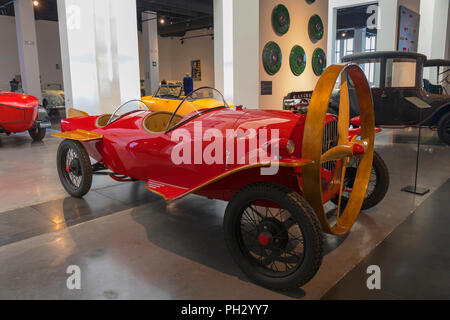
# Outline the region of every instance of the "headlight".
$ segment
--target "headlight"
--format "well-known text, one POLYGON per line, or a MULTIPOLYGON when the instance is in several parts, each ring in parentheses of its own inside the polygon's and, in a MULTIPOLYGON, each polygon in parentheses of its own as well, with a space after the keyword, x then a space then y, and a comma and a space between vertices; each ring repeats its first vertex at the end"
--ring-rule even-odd
POLYGON ((295 150, 295 143, 291 140, 289 140, 286 145, 286 149, 289 154, 293 154, 295 150))

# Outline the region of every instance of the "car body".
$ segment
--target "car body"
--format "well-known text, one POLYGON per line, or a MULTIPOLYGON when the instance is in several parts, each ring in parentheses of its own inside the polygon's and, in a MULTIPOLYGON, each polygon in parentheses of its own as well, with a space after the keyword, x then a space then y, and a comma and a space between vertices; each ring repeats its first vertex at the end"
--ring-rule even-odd
MULTIPOLYGON (((57 170, 63 186, 72 196, 81 197, 90 190, 93 174, 107 174, 117 181, 144 180, 148 190, 168 200, 174 200, 193 193, 210 198, 229 201, 224 218, 225 239, 234 259, 250 278, 261 285, 274 289, 286 289, 307 283, 318 270, 323 254, 322 231, 338 235, 347 233, 359 214, 369 179, 373 156, 374 130, 373 109, 368 85, 361 69, 354 65, 330 66, 319 80, 308 116, 280 110, 248 110, 241 108, 231 109, 218 91, 212 88, 200 88, 189 94, 172 112, 148 110, 147 106, 137 107, 122 105, 111 114, 91 116, 78 112, 69 112, 77 117, 61 120, 62 132, 54 135, 63 139, 57 153, 57 170), (345 71, 357 80, 361 107, 360 129, 350 132, 349 125, 332 115, 326 113, 327 104, 321 102, 340 74, 345 71), (341 214, 331 224, 322 204, 341 194, 345 171, 345 159, 358 157, 359 164, 356 170, 355 188, 345 208, 339 203, 337 210, 341 214), (183 115, 177 112, 189 109, 190 113, 183 115), (273 269, 277 264, 286 270, 273 269), (90 157, 98 161, 91 165, 90 157)), ((348 110, 348 103, 341 109, 348 110)))
MULTIPOLYGON (((350 62, 359 64, 369 75, 373 99, 376 125, 403 126, 422 126, 436 128, 442 141, 450 145, 450 95, 432 93, 425 90, 424 85, 428 80, 423 78, 424 67, 428 63, 425 55, 409 52, 385 51, 387 52, 374 52, 353 54, 343 57, 342 61, 346 63, 350 62)), ((358 114, 356 99, 355 95, 351 93, 353 116, 358 114)), ((339 98, 335 96, 335 101, 329 107, 337 109, 339 98)))
POLYGON ((58 112, 59 109, 64 109, 65 107, 65 100, 64 91, 62 90, 42 90, 42 99, 44 108, 46 108, 47 112, 50 114, 57 112, 58 112))
POLYGON ((161 83, 158 88, 152 96, 146 96, 141 98, 143 102, 147 105, 150 110, 155 111, 164 111, 173 112, 184 98, 183 84, 181 82, 171 81, 165 83, 161 83))
POLYGON ((46 128, 52 127, 45 109, 39 106, 39 102, 38 99, 32 96, 23 94, 1 91, 0 94, 0 133, 4 133, 8 134, 28 131, 33 139, 37 141, 41 140, 45 135, 46 128))
MULTIPOLYGON (((153 96, 142 97, 142 101, 146 104, 149 110, 154 111, 159 111, 174 112, 183 100, 185 98, 183 85, 181 82, 173 81, 168 81, 165 83, 160 85, 156 91, 153 96)), ((206 108, 213 108, 217 106, 217 105, 206 99, 203 99, 195 101, 199 109, 206 108)), ((190 107, 186 107, 183 104, 179 110, 178 108, 177 114, 184 116, 188 115, 192 111, 190 107)), ((227 103, 230 108, 234 108, 234 104, 227 103)))
MULTIPOLYGON (((425 90, 431 93, 438 94, 444 94, 448 95, 450 91, 450 60, 438 59, 428 59, 424 64, 424 70, 431 69, 431 70, 436 69, 434 70, 436 77, 436 81, 431 80, 433 79, 424 79, 424 86, 425 90), (432 83, 435 82, 435 84, 432 83)), ((431 78, 431 72, 429 77, 431 78)))

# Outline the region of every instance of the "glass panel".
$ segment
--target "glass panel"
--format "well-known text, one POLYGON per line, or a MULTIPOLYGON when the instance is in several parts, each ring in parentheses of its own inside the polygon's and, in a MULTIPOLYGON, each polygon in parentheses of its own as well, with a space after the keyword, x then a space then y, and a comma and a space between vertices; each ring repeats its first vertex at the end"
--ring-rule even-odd
POLYGON ((213 88, 209 87, 202 87, 192 92, 187 96, 183 100, 179 105, 173 114, 168 124, 167 128, 172 128, 175 120, 177 124, 180 124, 186 122, 198 115, 213 109, 222 107, 229 108, 228 104, 224 99, 222 94, 217 90, 213 88))
POLYGON ((386 64, 386 87, 415 87, 416 73, 416 59, 407 59, 403 58, 401 59, 387 59, 386 64))
POLYGON ((184 87, 180 84, 172 84, 168 83, 170 84, 161 84, 155 96, 156 97, 167 99, 175 99, 180 97, 182 93, 184 87))
POLYGON ((139 100, 131 100, 127 102, 118 107, 111 116, 107 124, 108 125, 113 122, 116 121, 126 115, 129 114, 139 111, 148 110, 148 109, 145 103, 139 100))
POLYGON ((359 64, 362 69, 364 72, 369 83, 372 88, 379 88, 380 86, 380 76, 381 64, 380 60, 374 59, 370 60, 355 61, 355 63, 359 64))

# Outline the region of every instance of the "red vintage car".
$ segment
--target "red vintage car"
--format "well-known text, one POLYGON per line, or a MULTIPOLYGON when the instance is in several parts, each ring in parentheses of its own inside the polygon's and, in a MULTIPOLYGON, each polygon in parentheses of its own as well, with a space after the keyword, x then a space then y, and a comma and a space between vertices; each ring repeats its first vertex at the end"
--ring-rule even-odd
POLYGON ((41 141, 45 136, 47 128, 52 127, 47 114, 44 108, 40 107, 38 99, 32 96, 23 94, 3 91, 0 91, 0 133, 5 133, 8 135, 12 133, 16 133, 28 131, 34 141, 41 141))
POLYGON ((59 147, 57 157, 57 170, 63 186, 71 196, 81 197, 90 190, 93 174, 108 174, 117 181, 141 180, 146 182, 147 189, 170 201, 194 193, 210 198, 229 201, 224 218, 225 240, 235 261, 250 279, 265 287, 282 290, 300 286, 309 281, 319 269, 323 254, 323 232, 341 236, 349 231, 359 214, 369 181, 374 149, 374 116, 370 89, 364 74, 357 65, 331 65, 319 79, 306 116, 286 111, 230 109, 220 93, 213 88, 201 88, 188 95, 173 112, 149 111, 144 103, 132 101, 121 106, 112 114, 93 116, 71 110, 72 117, 61 121, 62 132, 54 135, 65 139, 59 147), (350 76, 358 94, 360 109, 360 127, 350 133, 347 76, 350 76), (347 162, 358 157, 351 194, 344 207, 341 199, 347 162), (329 98, 338 78, 341 83, 341 105, 339 117, 326 114, 329 98), (323 204, 337 196, 338 208, 333 212, 325 212, 323 204), (177 110, 190 108, 192 112, 184 116, 179 115, 177 110))

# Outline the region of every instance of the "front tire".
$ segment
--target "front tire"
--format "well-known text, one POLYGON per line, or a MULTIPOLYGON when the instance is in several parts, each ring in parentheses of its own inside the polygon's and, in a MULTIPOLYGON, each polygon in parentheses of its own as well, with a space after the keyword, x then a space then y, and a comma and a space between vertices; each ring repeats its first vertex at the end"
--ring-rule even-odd
POLYGON ((297 193, 284 186, 272 183, 256 183, 245 187, 235 194, 227 206, 224 218, 224 228, 225 240, 232 256, 241 269, 251 280, 260 285, 273 290, 286 290, 296 288, 303 285, 313 278, 321 264, 323 256, 323 233, 319 222, 311 206, 297 193))
POLYGON ((42 141, 46 134, 46 128, 41 128, 38 127, 28 130, 31 138, 34 140, 32 141, 42 141))
POLYGON ((438 126, 438 134, 441 140, 448 145, 450 145, 450 112, 449 112, 443 116, 440 120, 438 126))
POLYGON ((81 198, 90 190, 92 183, 92 167, 89 156, 86 150, 80 142, 66 139, 59 146, 57 154, 57 168, 60 180, 65 189, 71 196, 81 198))

